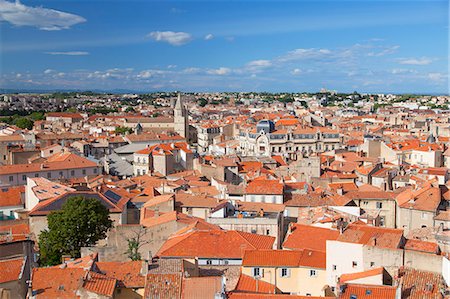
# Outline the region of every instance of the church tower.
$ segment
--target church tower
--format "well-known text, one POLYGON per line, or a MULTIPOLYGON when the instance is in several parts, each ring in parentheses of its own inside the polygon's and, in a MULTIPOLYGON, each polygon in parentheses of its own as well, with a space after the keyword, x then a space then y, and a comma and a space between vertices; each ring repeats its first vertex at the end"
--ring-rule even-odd
POLYGON ((187 113, 181 98, 181 94, 179 93, 178 92, 178 96, 174 109, 174 131, 183 137, 185 137, 187 141, 189 137, 188 135, 189 129, 187 113))

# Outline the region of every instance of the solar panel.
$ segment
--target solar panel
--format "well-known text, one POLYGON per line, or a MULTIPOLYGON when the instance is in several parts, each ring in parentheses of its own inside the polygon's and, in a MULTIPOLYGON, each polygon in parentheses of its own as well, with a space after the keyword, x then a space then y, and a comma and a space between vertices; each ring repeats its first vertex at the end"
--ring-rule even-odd
POLYGON ((105 196, 115 204, 121 199, 121 196, 117 194, 110 190, 107 190, 104 194, 105 196))

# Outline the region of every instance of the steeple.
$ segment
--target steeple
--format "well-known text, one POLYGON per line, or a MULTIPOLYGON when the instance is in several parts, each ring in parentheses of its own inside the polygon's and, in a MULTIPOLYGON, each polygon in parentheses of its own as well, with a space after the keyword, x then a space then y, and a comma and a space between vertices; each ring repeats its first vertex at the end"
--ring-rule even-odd
POLYGON ((174 131, 178 133, 180 135, 186 138, 188 138, 188 128, 189 128, 187 115, 186 110, 184 106, 182 101, 180 92, 178 92, 178 94, 174 109, 174 131))

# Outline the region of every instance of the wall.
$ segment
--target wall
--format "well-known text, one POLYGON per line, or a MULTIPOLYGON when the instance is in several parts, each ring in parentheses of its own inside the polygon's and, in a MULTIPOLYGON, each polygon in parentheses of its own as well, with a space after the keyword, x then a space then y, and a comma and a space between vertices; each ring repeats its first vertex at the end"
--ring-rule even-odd
POLYGON ((326 258, 327 276, 327 284, 331 287, 336 287, 337 283, 337 280, 342 274, 360 272, 364 271, 363 259, 363 246, 360 244, 356 244, 336 241, 330 240, 326 240, 326 252, 332 254, 327 254, 326 258), (357 264, 354 268, 352 264, 354 260, 357 264), (336 265, 336 270, 333 270, 333 265, 336 265))

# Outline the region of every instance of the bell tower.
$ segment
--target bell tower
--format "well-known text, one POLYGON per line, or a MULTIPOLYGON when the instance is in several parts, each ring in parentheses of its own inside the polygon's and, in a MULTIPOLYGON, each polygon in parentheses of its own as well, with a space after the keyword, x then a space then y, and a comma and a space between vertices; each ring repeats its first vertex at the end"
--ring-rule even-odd
POLYGON ((188 133, 189 128, 188 121, 187 113, 181 98, 181 95, 178 91, 178 96, 175 104, 174 111, 174 131, 180 135, 181 136, 186 138, 187 139, 189 138, 188 133))

